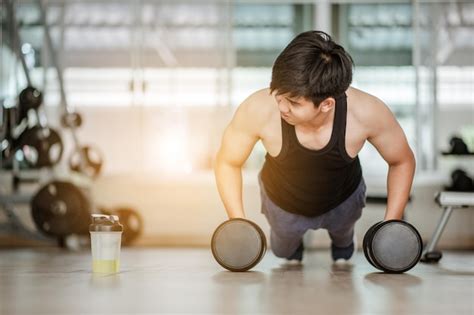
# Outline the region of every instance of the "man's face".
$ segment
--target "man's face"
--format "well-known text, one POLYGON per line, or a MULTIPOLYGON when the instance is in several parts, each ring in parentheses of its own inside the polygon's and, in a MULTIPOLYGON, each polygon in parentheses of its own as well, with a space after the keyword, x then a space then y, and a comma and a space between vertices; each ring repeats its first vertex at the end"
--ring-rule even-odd
POLYGON ((312 101, 303 97, 291 97, 287 94, 277 95, 275 93, 275 98, 279 108, 280 114, 283 119, 290 124, 295 125, 311 121, 320 113, 320 108, 315 107, 312 101))

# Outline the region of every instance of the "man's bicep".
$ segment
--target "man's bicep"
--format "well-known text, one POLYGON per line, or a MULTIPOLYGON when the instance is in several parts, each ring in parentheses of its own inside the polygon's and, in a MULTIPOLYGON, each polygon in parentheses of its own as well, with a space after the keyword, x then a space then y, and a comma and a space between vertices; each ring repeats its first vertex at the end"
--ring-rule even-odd
POLYGON ((413 154, 408 144, 407 139, 403 130, 391 112, 389 111, 383 113, 381 119, 374 121, 374 130, 372 135, 367 139, 378 151, 386 162, 390 164, 395 164, 400 162, 409 157, 413 154))
POLYGON ((259 138, 255 135, 253 135, 251 131, 246 129, 242 126, 237 125, 233 121, 226 129, 223 136, 222 140, 221 147, 218 154, 218 159, 226 162, 236 166, 242 166, 245 162, 249 156, 252 150, 259 138))

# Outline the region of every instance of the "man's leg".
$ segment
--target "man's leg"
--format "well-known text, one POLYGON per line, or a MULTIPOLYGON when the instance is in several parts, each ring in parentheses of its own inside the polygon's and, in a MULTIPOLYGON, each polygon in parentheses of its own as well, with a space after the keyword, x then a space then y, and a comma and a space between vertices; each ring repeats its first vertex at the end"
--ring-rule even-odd
POLYGON ((290 260, 296 259, 301 261, 302 259, 304 247, 302 241, 304 234, 309 227, 309 221, 306 217, 288 212, 282 209, 275 204, 270 199, 266 193, 263 184, 259 178, 260 189, 261 193, 261 211, 266 217, 271 229, 270 234, 270 245, 273 252, 276 256, 290 260))
POLYGON ((331 239, 331 255, 333 260, 336 261, 339 259, 349 260, 352 256, 356 248, 357 244, 354 244, 353 239, 354 241, 354 224, 351 228, 346 229, 348 230, 334 231, 328 231, 329 235, 331 239))
POLYGON ((296 259, 301 261, 302 259, 304 248, 302 240, 302 235, 294 235, 290 237, 283 237, 279 236, 272 228, 271 231, 270 240, 272 252, 278 257, 283 258, 290 260, 296 259))
POLYGON ((334 261, 341 259, 347 260, 351 258, 356 248, 357 244, 354 244, 354 229, 356 221, 361 217, 363 207, 365 206, 365 193, 366 189, 364 181, 362 180, 358 187, 351 196, 340 205, 326 214, 323 227, 327 229, 331 242, 331 254, 334 261))
POLYGON ((280 208, 268 199, 262 202, 262 212, 265 216, 270 226, 270 245, 273 252, 276 256, 290 260, 296 259, 301 261, 302 259, 304 247, 302 242, 303 236, 307 229, 305 219, 301 216, 290 213, 280 208))

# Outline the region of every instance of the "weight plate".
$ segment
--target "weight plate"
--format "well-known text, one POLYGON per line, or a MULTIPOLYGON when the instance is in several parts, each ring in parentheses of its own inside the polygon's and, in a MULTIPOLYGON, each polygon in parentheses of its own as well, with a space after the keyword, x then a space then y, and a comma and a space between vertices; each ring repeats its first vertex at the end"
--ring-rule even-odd
POLYGON ((112 215, 116 215, 119 217, 119 221, 123 226, 122 241, 122 245, 128 246, 141 235, 143 228, 143 220, 140 214, 134 209, 126 207, 123 207, 115 209, 111 212, 112 215))
POLYGON ((69 160, 69 166, 71 170, 82 173, 92 178, 96 178, 100 173, 102 169, 103 163, 103 156, 101 152, 97 148, 90 146, 83 146, 78 149, 74 150, 69 160), (83 158, 85 159, 83 162, 83 158))
POLYGON ((380 221, 370 227, 368 231, 365 234, 363 240, 363 248, 364 254, 368 262, 374 267, 378 269, 380 269, 374 262, 371 256, 371 254, 369 250, 369 243, 370 243, 373 236, 373 232, 376 226, 384 222, 382 221, 380 221))
POLYGON ((374 262, 382 270, 391 273, 402 273, 409 270, 415 266, 420 259, 422 252, 422 240, 417 230, 410 224, 404 221, 398 220, 390 220, 378 225, 374 228, 372 240, 369 244, 369 251, 374 262))
POLYGON ((51 128, 37 126, 26 130, 20 135, 18 142, 18 149, 22 150, 24 158, 28 163, 29 166, 34 168, 49 167, 58 163, 61 159, 64 147, 62 140, 58 132, 51 128))
POLYGON ((257 224, 245 219, 238 218, 226 221, 220 225, 218 227, 213 234, 211 242, 212 253, 217 262, 223 267, 231 271, 247 271, 256 265, 263 257, 266 251, 266 241, 264 233, 257 224))
POLYGON ((61 117, 61 123, 63 127, 70 128, 77 128, 81 126, 82 124, 82 117, 79 113, 75 112, 71 112, 73 113, 64 113, 61 117))
POLYGON ((38 229, 47 235, 54 236, 64 236, 81 231, 84 225, 87 227, 89 220, 89 204, 87 199, 81 191, 72 183, 60 181, 52 181, 43 186, 35 195, 31 201, 31 212, 33 220, 38 229))
POLYGON ((28 86, 20 92, 19 96, 19 100, 20 106, 29 109, 36 109, 42 104, 43 98, 42 93, 38 90, 32 86, 28 86))

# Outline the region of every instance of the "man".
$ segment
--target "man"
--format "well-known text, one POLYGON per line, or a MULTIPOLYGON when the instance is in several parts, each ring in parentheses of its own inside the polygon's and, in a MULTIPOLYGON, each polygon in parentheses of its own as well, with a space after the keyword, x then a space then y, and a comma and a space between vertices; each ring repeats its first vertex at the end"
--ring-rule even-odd
POLYGON ((365 202, 365 187, 358 155, 367 140, 374 146, 389 165, 387 181, 388 199, 384 220, 401 219, 409 196, 415 169, 415 160, 402 129, 389 109, 381 100, 367 93, 351 87, 353 62, 349 54, 326 33, 318 31, 308 31, 299 35, 283 50, 274 63, 270 87, 253 93, 240 105, 224 133, 221 146, 216 158, 215 173, 218 189, 229 218, 245 218, 242 199, 242 167, 257 141, 261 140, 267 152, 264 165, 259 175, 262 203, 262 208, 271 228, 271 248, 276 256, 300 262, 303 254, 302 235, 309 229, 326 229, 332 242, 331 252, 334 262, 349 260, 354 252, 354 225, 361 215, 365 202))

